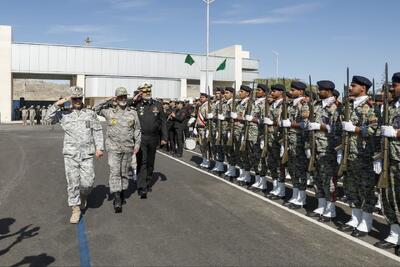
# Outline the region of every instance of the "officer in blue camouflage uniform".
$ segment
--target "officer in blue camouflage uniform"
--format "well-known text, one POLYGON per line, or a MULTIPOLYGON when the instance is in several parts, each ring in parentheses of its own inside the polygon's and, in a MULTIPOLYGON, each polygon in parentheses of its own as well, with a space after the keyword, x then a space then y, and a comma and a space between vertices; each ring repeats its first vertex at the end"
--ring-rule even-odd
POLYGON ((127 190, 129 183, 128 174, 132 161, 132 156, 137 154, 139 150, 141 141, 141 129, 139 120, 136 111, 127 106, 127 91, 125 87, 120 87, 115 90, 115 97, 107 100, 95 106, 95 111, 101 116, 105 117, 107 122, 107 130, 106 147, 108 154, 108 162, 110 169, 109 185, 111 194, 113 194, 114 201, 113 202, 115 212, 118 213, 122 212, 122 205, 124 202, 124 190, 127 190), (110 100, 115 100, 117 104, 116 108, 107 108, 107 104, 110 100))
MULTIPOLYGON (((316 169, 314 175, 314 180, 316 192, 316 196, 318 199, 318 207, 313 212, 306 214, 311 217, 319 217, 319 220, 326 222, 336 217, 336 208, 335 204, 336 198, 336 178, 337 166, 335 158, 335 149, 339 137, 336 130, 338 115, 335 97, 333 95, 333 91, 335 88, 335 84, 331 81, 323 80, 317 82, 320 100, 315 103, 314 110, 315 122, 309 122, 307 128, 308 131, 315 131, 315 165, 316 169)), ((311 152, 307 150, 308 157, 310 156, 311 152)))
MULTIPOLYGON (((305 90, 308 86, 304 83, 299 81, 292 81, 291 86, 290 95, 292 96, 292 100, 288 107, 288 119, 282 121, 282 127, 288 128, 289 151, 288 169, 292 180, 293 188, 292 198, 284 205, 292 209, 298 209, 306 204, 306 196, 307 178, 306 174, 307 160, 305 152, 305 139, 304 134, 305 122, 308 118, 308 113, 303 109, 304 103, 305 105, 304 98, 305 90)), ((285 195, 282 193, 281 197, 285 195)))
POLYGON ((84 108, 83 102, 83 88, 74 86, 70 88, 71 92, 71 96, 57 101, 54 105, 49 108, 45 118, 46 123, 52 124, 59 123, 65 132, 63 150, 66 178, 67 180, 68 204, 72 209, 72 214, 70 219, 70 223, 75 224, 79 222, 81 210, 86 208, 86 203, 87 197, 93 187, 95 175, 93 161, 93 156, 102 157, 104 148, 102 127, 95 113, 91 110, 84 108), (71 101, 71 110, 61 111, 61 107, 68 101, 71 101))
MULTIPOLYGON (((395 248, 395 255, 400 256, 400 187, 400 72, 393 74, 392 83, 391 96, 392 100, 389 107, 389 125, 382 125, 380 130, 381 136, 389 138, 389 181, 388 188, 382 189, 380 195, 382 203, 382 210, 385 218, 390 226, 390 233, 385 239, 374 244, 377 247, 385 249, 395 248)), ((380 158, 374 161, 374 171, 379 175, 382 171, 382 160, 380 158)))
MULTIPOLYGON (((361 76, 353 76, 349 91, 349 95, 352 99, 350 117, 350 121, 341 121, 342 130, 349 133, 349 150, 347 171, 344 175, 344 181, 343 185, 347 200, 352 210, 352 217, 346 224, 339 227, 339 231, 352 232, 352 236, 359 237, 365 236, 371 231, 372 225, 372 213, 376 204, 376 200, 374 189, 376 181, 373 171, 373 153, 376 145, 375 138, 377 127, 377 118, 374 107, 370 105, 367 93, 372 84, 370 80, 361 76)), ((343 152, 339 150, 337 156, 337 161, 340 162, 343 156, 343 152)))

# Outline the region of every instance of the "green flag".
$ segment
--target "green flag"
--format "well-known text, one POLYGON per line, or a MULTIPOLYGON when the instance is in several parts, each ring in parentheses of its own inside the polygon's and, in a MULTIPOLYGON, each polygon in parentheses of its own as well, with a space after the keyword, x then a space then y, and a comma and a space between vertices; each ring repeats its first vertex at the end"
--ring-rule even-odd
POLYGON ((225 59, 218 67, 216 71, 225 70, 226 66, 226 60, 228 59, 225 59))
POLYGON ((192 55, 188 54, 185 60, 185 63, 191 65, 193 65, 195 62, 191 56, 192 55))

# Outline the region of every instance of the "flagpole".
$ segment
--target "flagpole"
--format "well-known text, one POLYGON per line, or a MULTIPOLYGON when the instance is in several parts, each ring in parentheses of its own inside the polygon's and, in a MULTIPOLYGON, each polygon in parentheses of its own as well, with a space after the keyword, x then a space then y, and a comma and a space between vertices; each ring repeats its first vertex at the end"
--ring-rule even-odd
POLYGON ((210 4, 216 0, 203 0, 203 2, 205 2, 207 7, 206 30, 206 86, 205 90, 209 96, 210 94, 210 90, 208 84, 208 74, 209 68, 208 70, 209 52, 209 25, 210 27, 209 18, 209 14, 210 4))

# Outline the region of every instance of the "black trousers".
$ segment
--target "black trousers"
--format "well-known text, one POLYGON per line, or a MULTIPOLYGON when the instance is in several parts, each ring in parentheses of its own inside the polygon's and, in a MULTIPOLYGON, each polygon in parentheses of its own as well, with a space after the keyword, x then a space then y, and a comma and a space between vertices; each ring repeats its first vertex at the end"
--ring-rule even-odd
POLYGON ((182 154, 183 152, 184 130, 183 128, 175 128, 176 134, 177 151, 177 154, 182 154))
POLYGON ((171 152, 175 153, 176 151, 176 134, 175 129, 176 128, 172 127, 168 130, 168 139, 170 147, 170 152, 171 152))
POLYGON ((142 135, 140 150, 138 154, 137 163, 138 176, 137 187, 139 189, 146 189, 149 185, 152 179, 154 168, 156 149, 159 142, 159 138, 158 135, 154 136, 150 136, 142 135))

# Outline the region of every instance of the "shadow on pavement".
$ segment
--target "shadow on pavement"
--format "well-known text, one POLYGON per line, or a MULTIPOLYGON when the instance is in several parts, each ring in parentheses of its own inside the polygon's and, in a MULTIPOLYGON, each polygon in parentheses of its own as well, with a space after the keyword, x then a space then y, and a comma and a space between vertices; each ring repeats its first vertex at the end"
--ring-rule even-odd
POLYGON ((55 261, 55 258, 46 254, 47 253, 41 253, 41 254, 33 256, 27 256, 25 257, 20 261, 10 266, 11 267, 23 266, 36 267, 36 266, 39 267, 39 266, 44 267, 48 266, 55 261))

